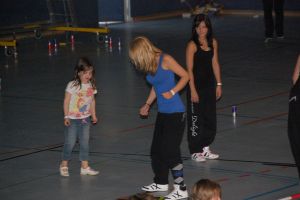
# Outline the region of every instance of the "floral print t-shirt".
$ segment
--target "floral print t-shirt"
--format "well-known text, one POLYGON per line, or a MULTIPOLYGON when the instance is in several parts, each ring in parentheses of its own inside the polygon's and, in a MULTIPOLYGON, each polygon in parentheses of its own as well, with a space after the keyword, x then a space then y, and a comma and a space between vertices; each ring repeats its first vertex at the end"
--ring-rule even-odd
POLYGON ((98 90, 93 89, 91 83, 83 84, 81 84, 81 89, 80 86, 74 86, 74 81, 70 81, 72 82, 69 82, 66 88, 66 92, 70 93, 71 97, 69 105, 69 110, 68 117, 71 119, 81 119, 89 117, 91 114, 90 108, 93 98, 94 94, 96 94, 98 90))

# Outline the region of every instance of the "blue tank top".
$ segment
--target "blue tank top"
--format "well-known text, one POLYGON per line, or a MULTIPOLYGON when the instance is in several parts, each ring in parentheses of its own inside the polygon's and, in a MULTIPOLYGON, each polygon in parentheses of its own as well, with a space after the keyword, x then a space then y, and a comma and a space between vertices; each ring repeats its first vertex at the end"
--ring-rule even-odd
POLYGON ((173 97, 169 99, 165 99, 162 95, 162 93, 169 91, 173 88, 174 88, 176 84, 175 81, 175 77, 174 73, 170 70, 166 70, 162 68, 161 64, 163 59, 163 54, 160 55, 158 67, 156 72, 154 75, 148 74, 147 74, 146 78, 148 82, 152 85, 155 91, 157 99, 158 108, 158 112, 164 113, 168 113, 185 112, 185 106, 184 106, 180 97, 178 93, 176 93, 173 97))

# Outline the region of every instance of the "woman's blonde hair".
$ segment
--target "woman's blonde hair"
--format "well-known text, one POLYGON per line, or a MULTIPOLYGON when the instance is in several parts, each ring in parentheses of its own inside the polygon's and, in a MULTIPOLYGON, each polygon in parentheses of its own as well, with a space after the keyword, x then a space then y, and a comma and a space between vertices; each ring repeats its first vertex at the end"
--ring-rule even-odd
POLYGON ((220 197, 221 199, 221 188, 219 184, 215 182, 208 179, 202 179, 195 183, 192 189, 192 200, 210 200, 214 197, 220 197))
POLYGON ((131 42, 129 50, 129 56, 131 61, 135 66, 138 70, 148 73, 154 74, 156 72, 158 63, 157 64, 156 56, 162 52, 161 50, 154 46, 152 42, 147 38, 143 36, 138 36, 140 37, 137 37, 131 42))

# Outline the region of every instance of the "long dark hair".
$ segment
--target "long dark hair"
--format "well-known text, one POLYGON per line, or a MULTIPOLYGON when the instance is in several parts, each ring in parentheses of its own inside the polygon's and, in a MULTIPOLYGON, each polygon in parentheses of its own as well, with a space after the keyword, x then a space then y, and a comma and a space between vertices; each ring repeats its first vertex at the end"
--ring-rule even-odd
POLYGON ((87 71, 92 70, 92 77, 90 81, 91 85, 92 85, 93 89, 96 89, 95 73, 95 70, 88 58, 84 57, 80 57, 82 58, 79 58, 76 65, 74 69, 74 76, 72 81, 74 81, 73 86, 78 87, 78 85, 81 89, 81 81, 79 75, 79 73, 83 71, 87 71))
POLYGON ((191 40, 194 41, 197 46, 197 47, 202 45, 199 41, 199 35, 197 33, 196 28, 201 24, 199 23, 204 22, 208 30, 206 37, 208 44, 208 46, 212 48, 213 38, 213 32, 211 22, 208 16, 203 14, 199 14, 195 16, 193 23, 192 31, 192 35, 191 40))

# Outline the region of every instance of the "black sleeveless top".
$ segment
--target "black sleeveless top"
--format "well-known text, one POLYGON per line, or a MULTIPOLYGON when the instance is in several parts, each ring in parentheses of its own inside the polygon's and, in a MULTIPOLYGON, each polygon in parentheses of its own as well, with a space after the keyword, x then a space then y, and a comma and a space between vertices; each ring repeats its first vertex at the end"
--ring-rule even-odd
POLYGON ((194 80, 195 86, 197 90, 205 88, 210 88, 215 87, 215 78, 212 66, 213 50, 213 48, 211 48, 207 51, 203 50, 200 46, 197 46, 197 50, 194 55, 194 61, 193 70, 194 80))

